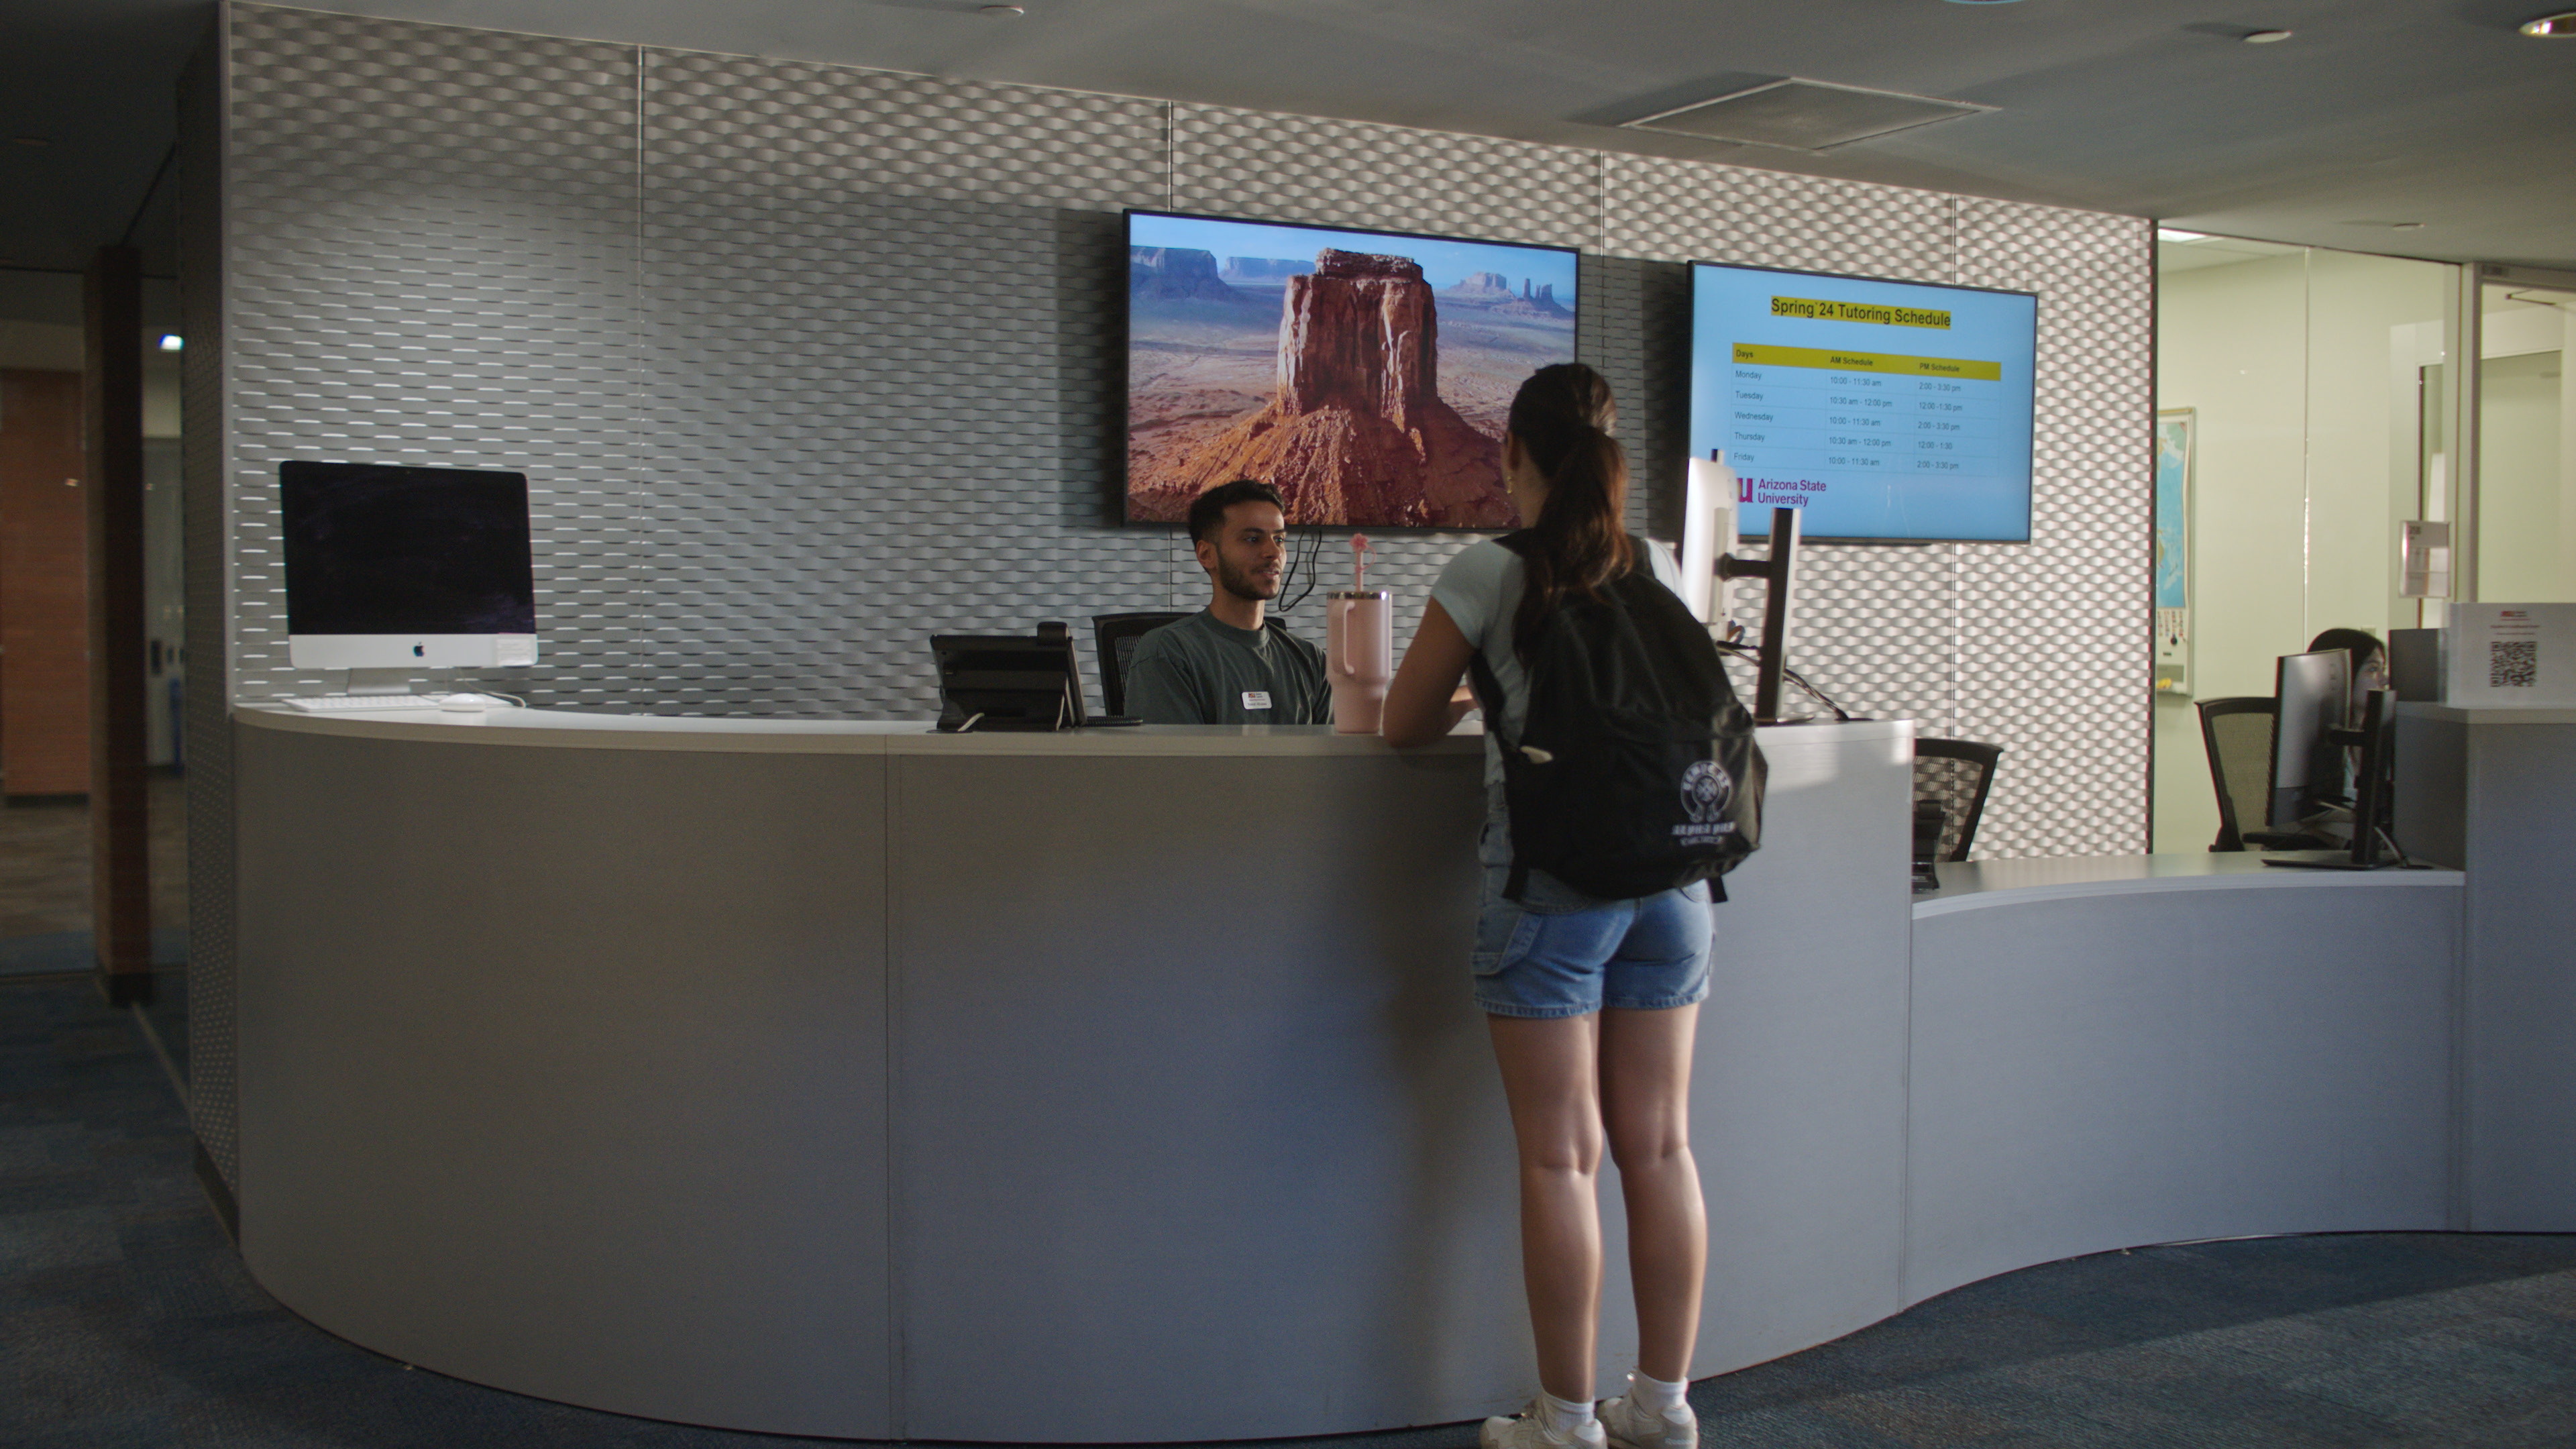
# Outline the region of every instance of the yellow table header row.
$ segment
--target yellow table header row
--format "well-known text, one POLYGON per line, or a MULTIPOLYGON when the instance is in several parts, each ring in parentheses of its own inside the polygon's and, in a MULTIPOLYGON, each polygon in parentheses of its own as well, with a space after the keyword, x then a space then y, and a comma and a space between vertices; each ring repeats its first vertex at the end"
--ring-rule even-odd
POLYGON ((2000 381, 2001 365, 1997 362, 1739 343, 1733 346, 1733 361, 1741 363, 1960 378, 1972 380, 2000 381))

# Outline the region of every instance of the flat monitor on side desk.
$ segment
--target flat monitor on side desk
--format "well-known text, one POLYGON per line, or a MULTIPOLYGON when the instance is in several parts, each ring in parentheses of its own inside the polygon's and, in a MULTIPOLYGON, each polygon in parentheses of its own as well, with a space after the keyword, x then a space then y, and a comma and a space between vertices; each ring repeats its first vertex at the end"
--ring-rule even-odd
POLYGON ((2357 749, 2358 761, 2353 780, 2351 845, 2346 849, 2268 853, 2263 858, 2267 866, 2353 870, 2367 870, 2409 864, 2391 834, 2395 764, 2395 697, 2393 691, 2377 688, 2365 695, 2359 729, 2334 728, 2329 732, 2336 757, 2347 747, 2357 749))
POLYGON ((537 644, 527 481, 521 473, 432 467, 290 461, 280 464, 281 529, 291 663, 297 668, 383 671, 393 678, 352 679, 354 693, 401 693, 413 670, 534 664, 537 644))
POLYGON ((2349 706, 2349 652, 2337 649, 2282 656, 2276 665, 2276 723, 2264 826, 2269 833, 2300 830, 2301 822, 2345 801, 2345 764, 2337 734, 2346 728, 2349 706))

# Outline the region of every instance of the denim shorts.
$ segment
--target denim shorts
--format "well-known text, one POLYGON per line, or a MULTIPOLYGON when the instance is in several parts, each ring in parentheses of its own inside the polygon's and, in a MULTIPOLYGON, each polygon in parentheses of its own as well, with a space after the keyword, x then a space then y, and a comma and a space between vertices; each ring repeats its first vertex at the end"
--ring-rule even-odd
POLYGON ((1605 900, 1585 895, 1542 872, 1530 872, 1519 903, 1503 898, 1509 868, 1487 864, 1474 959, 1474 1000, 1488 1014, 1525 1018, 1562 1018, 1611 1009, 1662 1010, 1697 1004, 1708 994, 1712 931, 1711 893, 1705 881, 1635 900, 1605 900))

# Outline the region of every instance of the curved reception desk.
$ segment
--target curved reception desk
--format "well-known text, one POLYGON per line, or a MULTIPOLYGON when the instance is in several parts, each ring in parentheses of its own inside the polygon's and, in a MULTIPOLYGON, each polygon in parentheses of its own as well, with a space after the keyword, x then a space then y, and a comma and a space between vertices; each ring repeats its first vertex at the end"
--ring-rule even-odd
MULTIPOLYGON (((1465 994, 1482 755, 1473 737, 1406 754, 1320 730, 1158 729, 957 737, 899 724, 637 718, 542 711, 320 719, 249 707, 237 713, 240 1233, 251 1272, 290 1309, 365 1347, 479 1383, 624 1413, 758 1431, 870 1438, 1111 1442, 1314 1435, 1458 1421, 1517 1407, 1531 1388, 1508 1125, 1482 1022, 1465 994)), ((1693 1127, 1712 1231, 1699 1377, 1825 1342, 1973 1278, 2098 1248, 2250 1232, 2447 1226, 2458 1215, 2453 1046, 2461 875, 2267 873, 2241 858, 2169 857, 1948 867, 1938 895, 1907 895, 1911 726, 1863 723, 1771 729, 1767 847, 1729 879, 1694 1082, 1693 1127)), ((1634 1353, 1614 1183, 1606 1182, 1605 1383, 1634 1353)))

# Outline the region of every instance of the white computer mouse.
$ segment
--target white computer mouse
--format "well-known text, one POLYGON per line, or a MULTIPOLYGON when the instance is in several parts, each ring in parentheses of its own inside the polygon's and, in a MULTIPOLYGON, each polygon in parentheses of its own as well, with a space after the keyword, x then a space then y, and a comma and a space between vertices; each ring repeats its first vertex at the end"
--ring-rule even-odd
POLYGON ((491 702, 487 696, 473 693, 451 693, 440 698, 439 707, 443 712, 480 713, 486 710, 491 702))

